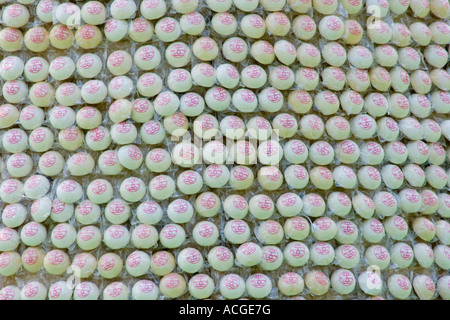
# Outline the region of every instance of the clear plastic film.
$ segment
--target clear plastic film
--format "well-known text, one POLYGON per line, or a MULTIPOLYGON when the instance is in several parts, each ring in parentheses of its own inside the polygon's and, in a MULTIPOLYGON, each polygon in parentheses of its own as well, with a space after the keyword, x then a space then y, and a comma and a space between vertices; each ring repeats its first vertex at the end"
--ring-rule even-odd
POLYGON ((417 1, 226 1, 132 1, 62 3, 44 0, 31 4, 2 3, 0 46, 4 52, 1 63, 2 103, 0 107, 1 164, 0 205, 1 214, 0 297, 30 299, 294 299, 450 299, 443 282, 448 281, 449 257, 449 177, 447 141, 450 136, 448 78, 448 1, 430 1, 430 9, 417 1))

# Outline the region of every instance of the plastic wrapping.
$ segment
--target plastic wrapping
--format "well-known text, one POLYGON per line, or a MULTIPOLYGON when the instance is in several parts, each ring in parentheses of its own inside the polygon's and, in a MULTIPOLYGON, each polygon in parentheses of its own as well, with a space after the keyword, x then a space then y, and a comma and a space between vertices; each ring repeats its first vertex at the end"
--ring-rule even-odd
POLYGON ((45 299, 238 299, 368 299, 374 297, 392 299, 449 299, 442 283, 447 280, 449 265, 449 182, 447 142, 450 136, 448 82, 448 10, 441 10, 442 2, 430 1, 431 12, 413 0, 408 11, 395 1, 361 1, 359 5, 346 1, 290 1, 279 8, 275 1, 221 3, 213 1, 120 1, 59 4, 43 0, 26 6, 29 16, 9 21, 3 8, 0 46, 5 52, 0 68, 3 92, 0 114, 1 157, 0 209, 1 213, 0 298, 45 299), (384 269, 374 264, 376 258, 384 262, 384 269), (250 255, 255 261, 244 263, 250 255))

